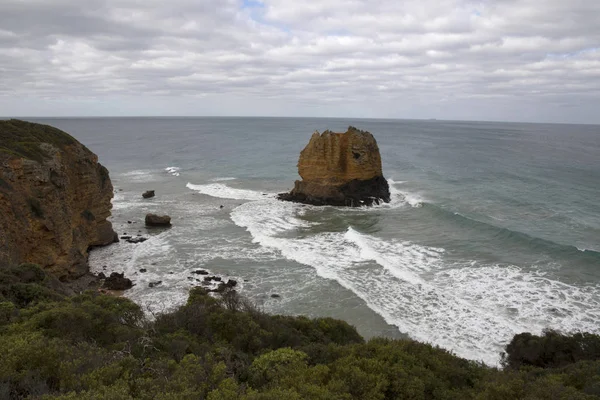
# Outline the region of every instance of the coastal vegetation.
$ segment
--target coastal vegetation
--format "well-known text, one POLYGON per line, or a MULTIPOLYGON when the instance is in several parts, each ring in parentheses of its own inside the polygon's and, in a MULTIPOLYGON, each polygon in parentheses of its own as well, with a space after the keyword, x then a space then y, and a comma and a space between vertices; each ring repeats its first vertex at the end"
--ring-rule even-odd
POLYGON ((48 125, 39 124, 15 119, 0 121, 0 153, 4 153, 10 156, 28 159, 40 162, 49 157, 48 152, 41 148, 39 144, 46 143, 51 144, 59 148, 61 148, 78 142, 73 137, 61 130, 48 125))
POLYGON ((69 296, 62 283, 33 264, 0 268, 0 399, 156 399, 163 400, 198 399, 219 400, 242 399, 345 399, 591 399, 600 397, 600 336, 585 334, 566 336, 552 331, 540 336, 528 334, 517 335, 507 347, 501 369, 462 359, 445 350, 416 341, 379 338, 366 341, 348 323, 332 319, 266 315, 231 289, 213 295, 199 287, 191 290, 186 304, 172 312, 148 317, 139 306, 127 299, 92 291, 69 296))

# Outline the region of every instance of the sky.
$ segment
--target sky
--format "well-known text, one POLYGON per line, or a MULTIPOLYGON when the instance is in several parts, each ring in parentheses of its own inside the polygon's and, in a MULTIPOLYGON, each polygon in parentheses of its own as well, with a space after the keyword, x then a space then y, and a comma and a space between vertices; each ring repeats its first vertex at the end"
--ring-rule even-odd
POLYGON ((289 116, 483 120, 582 123, 600 123, 600 0, 131 0, 0 0, 0 116, 289 116))

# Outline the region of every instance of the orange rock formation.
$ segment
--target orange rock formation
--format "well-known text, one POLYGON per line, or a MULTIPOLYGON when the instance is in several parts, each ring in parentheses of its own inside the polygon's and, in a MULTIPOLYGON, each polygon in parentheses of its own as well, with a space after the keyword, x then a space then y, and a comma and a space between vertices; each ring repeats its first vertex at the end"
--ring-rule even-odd
POLYGON ((16 120, 0 121, 0 266, 29 262, 38 264, 64 280, 81 276, 88 271, 87 259, 89 247, 111 244, 117 236, 107 218, 111 215, 113 188, 107 170, 98 161, 97 156, 69 135, 53 127, 16 120))
POLYGON ((294 189, 289 193, 280 194, 279 199, 318 205, 340 205, 355 206, 377 204, 381 201, 388 202, 390 196, 387 181, 383 178, 381 160, 378 145, 372 134, 350 126, 346 133, 338 133, 326 131, 322 134, 315 132, 312 136, 307 146, 302 150, 298 163, 298 170, 303 181, 296 181, 294 189))

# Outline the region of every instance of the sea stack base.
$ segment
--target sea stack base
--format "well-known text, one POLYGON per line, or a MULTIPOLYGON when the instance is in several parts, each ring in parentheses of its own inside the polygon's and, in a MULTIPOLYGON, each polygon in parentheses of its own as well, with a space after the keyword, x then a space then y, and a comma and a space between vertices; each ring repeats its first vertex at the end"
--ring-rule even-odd
POLYGON ((290 193, 282 193, 278 195, 278 199, 282 200, 314 205, 319 206, 329 205, 334 206, 345 206, 354 207, 378 205, 384 202, 386 203, 390 201, 390 195, 388 182, 382 175, 368 180, 352 180, 338 187, 335 187, 313 183, 300 181, 295 181, 295 187, 290 193))

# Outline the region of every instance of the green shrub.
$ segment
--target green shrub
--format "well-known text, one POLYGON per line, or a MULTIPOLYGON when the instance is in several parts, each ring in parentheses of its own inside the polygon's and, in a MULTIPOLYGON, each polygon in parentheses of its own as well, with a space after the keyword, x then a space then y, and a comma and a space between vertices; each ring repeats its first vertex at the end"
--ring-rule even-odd
POLYGON ((39 265, 30 263, 25 263, 18 266, 19 267, 12 268, 11 273, 23 283, 39 283, 44 282, 47 276, 43 269, 39 265))
POLYGON ((598 336, 585 334, 565 336, 550 332, 541 337, 527 334, 517 335, 506 349, 507 369, 500 370, 459 358, 447 351, 411 340, 372 339, 366 343, 350 325, 330 318, 310 319, 305 317, 273 316, 262 313, 232 290, 215 296, 202 289, 192 289, 187 304, 172 312, 157 316, 154 321, 147 320, 139 306, 127 299, 91 292, 67 298, 59 295, 57 284, 36 265, 26 264, 17 267, 0 269, 0 399, 156 399, 160 400, 307 399, 315 400, 386 399, 428 400, 433 399, 590 399, 600 397, 600 361, 597 356, 598 336))
POLYGON ((571 335, 563 335, 554 331, 547 331, 541 336, 537 336, 530 333, 524 333, 516 335, 507 346, 504 354, 502 362, 505 367, 512 368, 518 368, 522 366, 533 366, 543 368, 550 368, 561 367, 582 360, 600 360, 600 336, 586 333, 579 333, 571 335))
POLYGON ((0 121, 0 152, 12 156, 25 158, 41 162, 50 156, 45 151, 41 149, 40 144, 45 143, 51 144, 60 148, 76 143, 75 139, 66 133, 56 128, 46 125, 12 119, 10 120, 0 121))
POLYGON ((0 296, 21 308, 43 301, 52 301, 59 300, 63 298, 51 285, 52 278, 48 277, 44 271, 38 266, 34 264, 22 264, 16 267, 0 269, 0 296))
POLYGON ((17 310, 15 306, 12 302, 11 302, 4 301, 0 302, 0 326, 8 323, 16 314, 17 310))

